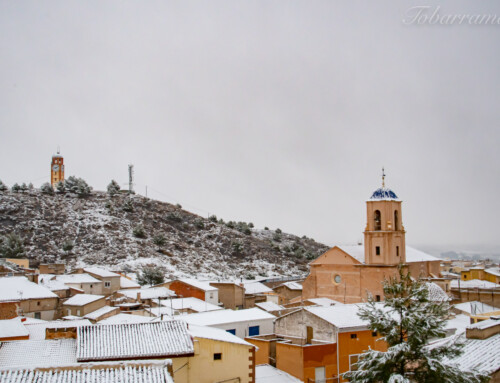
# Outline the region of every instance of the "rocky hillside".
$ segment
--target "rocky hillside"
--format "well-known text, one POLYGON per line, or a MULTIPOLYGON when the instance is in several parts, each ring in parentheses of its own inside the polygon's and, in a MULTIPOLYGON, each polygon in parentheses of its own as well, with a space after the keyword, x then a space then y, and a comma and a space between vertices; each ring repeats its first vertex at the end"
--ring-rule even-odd
POLYGON ((64 262, 71 267, 95 264, 102 265, 114 270, 135 271, 139 265, 154 264, 164 266, 168 276, 192 276, 200 278, 229 278, 238 277, 249 278, 261 276, 296 275, 307 272, 307 263, 326 250, 327 246, 308 238, 282 233, 278 230, 257 229, 248 223, 224 222, 213 217, 209 219, 198 216, 173 205, 139 196, 120 194, 112 197, 102 192, 94 192, 84 199, 71 194, 48 195, 36 190, 16 193, 10 192, 0 193, 0 235, 15 233, 22 238, 27 257, 31 259, 34 265, 41 262, 64 262), (64 241, 74 242, 73 250, 63 251, 64 241), (153 238, 164 236, 164 245, 156 245, 153 238))

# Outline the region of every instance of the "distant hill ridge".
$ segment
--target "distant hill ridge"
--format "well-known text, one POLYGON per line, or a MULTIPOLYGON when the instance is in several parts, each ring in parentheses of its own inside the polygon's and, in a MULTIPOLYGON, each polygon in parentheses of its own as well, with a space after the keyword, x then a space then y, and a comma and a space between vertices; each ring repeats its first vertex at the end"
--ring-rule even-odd
POLYGON ((103 192, 93 192, 83 199, 71 194, 44 194, 37 189, 24 192, 0 192, 0 235, 14 232, 23 239, 27 257, 35 264, 42 262, 64 262, 71 267, 97 264, 116 270, 134 271, 140 264, 156 264, 165 267, 168 276, 194 276, 214 279, 286 275, 296 275, 307 272, 307 263, 329 248, 311 239, 283 233, 279 230, 259 230, 247 223, 226 223, 213 217, 207 219, 184 210, 178 206, 137 195, 118 194, 112 197, 103 192), (62 243, 67 240, 74 241, 74 247, 69 253, 62 250, 62 243), (154 244, 153 237, 161 235, 165 237, 165 244, 160 247, 154 244), (140 239, 141 227, 145 237, 140 239))

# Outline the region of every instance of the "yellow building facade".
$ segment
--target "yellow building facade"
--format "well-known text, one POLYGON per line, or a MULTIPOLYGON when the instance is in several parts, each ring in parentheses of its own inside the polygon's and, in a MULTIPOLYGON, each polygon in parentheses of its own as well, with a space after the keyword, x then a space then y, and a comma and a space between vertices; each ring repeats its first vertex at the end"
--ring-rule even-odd
MULTIPOLYGON (((175 383, 212 383, 216 382, 237 383, 255 383, 255 350, 254 346, 244 341, 237 343, 226 341, 195 336, 194 339, 194 345, 195 355, 191 357, 177 358, 172 359, 173 363, 174 379, 175 383)), ((206 330, 210 333, 214 330, 220 334, 222 330, 209 328, 206 330)))

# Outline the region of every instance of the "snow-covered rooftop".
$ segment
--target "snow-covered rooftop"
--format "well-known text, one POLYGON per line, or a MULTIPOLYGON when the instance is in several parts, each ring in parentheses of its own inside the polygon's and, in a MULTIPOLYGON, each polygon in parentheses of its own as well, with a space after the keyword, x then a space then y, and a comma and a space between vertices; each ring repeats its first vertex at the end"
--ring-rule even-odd
POLYGON ((61 281, 56 278, 56 275, 50 274, 40 274, 38 278, 38 284, 42 285, 46 287, 52 291, 56 291, 69 289, 69 287, 64 284, 65 283, 61 281))
POLYGON ((90 275, 85 273, 80 273, 82 274, 72 274, 58 275, 56 276, 56 280, 60 281, 66 284, 85 284, 89 283, 94 284, 103 283, 103 282, 95 278, 90 275))
POLYGON ((46 328, 67 328, 91 325, 91 322, 87 319, 81 319, 79 320, 66 320, 48 321, 43 323, 27 324, 25 326, 29 333, 29 340, 44 340, 46 337, 46 328))
POLYGON ((190 324, 189 329, 190 334, 194 337, 214 340, 232 343, 235 343, 247 346, 253 347, 255 346, 234 335, 224 330, 216 328, 203 326, 191 325, 190 324))
POLYGON ((275 303, 270 301, 265 301, 267 302, 261 302, 254 304, 259 308, 268 312, 271 311, 283 310, 284 308, 284 307, 275 303))
POLYGON ((485 272, 492 275, 496 276, 500 276, 500 267, 495 267, 491 268, 485 269, 485 272))
POLYGON ((456 309, 469 314, 470 315, 479 315, 495 311, 500 311, 500 309, 487 304, 483 302, 475 301, 471 301, 469 302, 465 302, 453 305, 456 309))
POLYGON ((104 278, 109 277, 119 277, 120 275, 98 267, 87 267, 83 269, 86 273, 89 273, 97 275, 104 278))
MULTIPOLYGON (((30 340, 3 342, 0 346, 0 369, 20 367, 34 367, 61 366, 76 363, 76 354, 77 344, 75 339, 39 340, 30 340)), ((0 377, 0 382, 5 382, 0 377)))
POLYGON ((14 318, 12 319, 4 320, 0 320, 0 339, 6 338, 21 337, 25 337, 29 335, 29 334, 25 327, 19 318, 14 318))
POLYGON ((453 363, 462 370, 473 371, 478 371, 483 373, 490 374, 500 369, 500 333, 484 339, 467 339, 464 333, 457 339, 464 344, 461 355, 457 357, 449 359, 444 358, 443 362, 448 363, 453 363))
POLYGON ((310 298, 306 300, 308 301, 319 306, 323 306, 327 307, 335 305, 342 305, 343 303, 327 298, 322 297, 320 298, 310 298))
POLYGON ((169 317, 173 317, 175 315, 181 315, 181 314, 178 310, 170 308, 171 307, 165 306, 161 306, 159 307, 145 308, 146 311, 152 316, 156 317, 160 317, 163 315, 165 315, 169 317))
POLYGON ((467 327, 470 329, 486 329, 491 327, 498 326, 500 325, 500 320, 498 319, 487 319, 489 320, 480 321, 469 326, 467 327))
POLYGON ((261 365, 257 365, 255 369, 255 378, 256 383, 298 383, 302 382, 302 381, 285 372, 267 364, 263 364, 261 365))
MULTIPOLYGON (((413 248, 409 246, 406 246, 406 262, 411 263, 427 261, 440 261, 440 259, 417 249, 413 248)), ((345 252, 361 263, 365 263, 365 256, 364 245, 341 245, 338 246, 341 250, 345 252)))
POLYGON ((101 299, 106 298, 102 295, 84 294, 78 294, 66 300, 63 304, 63 305, 74 306, 83 306, 101 299))
POLYGON ((120 288, 123 289, 136 288, 140 288, 140 285, 137 283, 125 277, 121 276, 120 279, 120 288))
POLYGON ((358 314, 361 304, 347 304, 343 305, 338 305, 326 307, 314 306, 309 306, 304 309, 330 323, 339 329, 340 332, 348 331, 351 329, 368 329, 368 321, 359 318, 358 314))
POLYGON ((254 282, 245 282, 244 281, 243 286, 245 289, 245 294, 256 294, 273 293, 274 291, 270 288, 260 282, 252 281, 254 282))
POLYGON ((140 293, 141 300, 148 299, 169 298, 175 296, 175 292, 165 287, 151 287, 153 288, 131 289, 119 290, 118 293, 129 298, 133 299, 137 299, 137 293, 140 293))
POLYGON ((469 316, 463 314, 459 314, 450 319, 447 320, 445 325, 445 329, 453 329, 457 330, 454 332, 459 333, 464 332, 466 329, 470 324, 470 320, 471 320, 469 316))
POLYGON ((185 322, 176 320, 151 323, 105 325, 79 327, 77 338, 78 345, 77 356, 78 362, 87 361, 98 361, 156 357, 162 357, 166 358, 172 356, 190 355, 194 353, 194 347, 185 322))
POLYGON ((175 309, 175 310, 190 309, 197 312, 204 312, 218 310, 222 310, 221 307, 193 297, 188 297, 186 298, 179 298, 166 300, 161 302, 162 306, 163 306, 175 309))
POLYGON ((5 383, 71 383, 75 382, 80 383, 113 383, 117 382, 124 383, 174 383, 173 379, 168 371, 167 364, 171 364, 171 360, 151 361, 135 361, 75 364, 73 369, 70 364, 62 369, 21 369, 0 371, 0 382, 5 383))
POLYGON ((492 289, 500 288, 500 284, 497 284, 489 281, 483 280, 482 280, 475 279, 466 281, 458 280, 452 280, 450 283, 451 288, 457 288, 460 286, 461 289, 471 288, 492 289))
POLYGON ((290 289, 291 290, 302 290, 302 285, 300 283, 294 282, 288 282, 284 283, 280 286, 284 286, 290 289))
POLYGON ((111 312, 118 309, 116 308, 118 307, 104 306, 84 316, 84 318, 92 320, 96 320, 102 316, 111 312))
POLYGON ((58 296, 47 288, 45 287, 29 281, 26 277, 2 277, 0 280, 0 301, 12 301, 32 299, 57 298, 58 296))
POLYGON ((426 285, 428 289, 429 295, 429 300, 436 302, 450 301, 451 299, 444 291, 440 286, 433 282, 427 282, 426 285))
POLYGON ((182 317, 183 319, 190 324, 205 326, 215 325, 229 323, 243 322, 274 319, 276 317, 258 308, 250 308, 252 309, 234 310, 227 309, 225 310, 212 311, 203 313, 190 314, 182 317))
POLYGON ((118 314, 102 320, 98 322, 99 325, 122 324, 130 324, 145 323, 150 322, 155 318, 138 315, 120 313, 118 314))
POLYGON ((185 279, 180 279, 178 280, 184 283, 205 291, 216 291, 219 290, 215 287, 210 285, 210 283, 208 282, 199 281, 194 279, 187 279, 183 278, 185 279))

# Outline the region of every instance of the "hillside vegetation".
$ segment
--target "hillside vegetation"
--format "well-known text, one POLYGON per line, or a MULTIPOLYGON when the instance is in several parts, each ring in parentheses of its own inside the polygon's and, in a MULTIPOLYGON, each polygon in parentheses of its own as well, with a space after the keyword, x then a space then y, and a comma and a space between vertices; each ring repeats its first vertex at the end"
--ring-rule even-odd
POLYGON ((38 190, 33 189, 18 192, 6 191, 0 193, 0 235, 15 233, 22 241, 25 253, 35 266, 43 262, 65 262, 68 266, 101 265, 113 270, 135 271, 140 265, 158 265, 164 267, 168 277, 179 276, 190 276, 202 278, 251 278, 259 276, 297 275, 307 273, 307 263, 325 251, 328 247, 308 238, 283 233, 279 230, 255 229, 251 223, 239 222, 225 222, 215 217, 204 218, 184 210, 181 207, 135 195, 119 193, 113 196, 103 192, 94 192, 84 198, 68 193, 45 194, 38 190))

